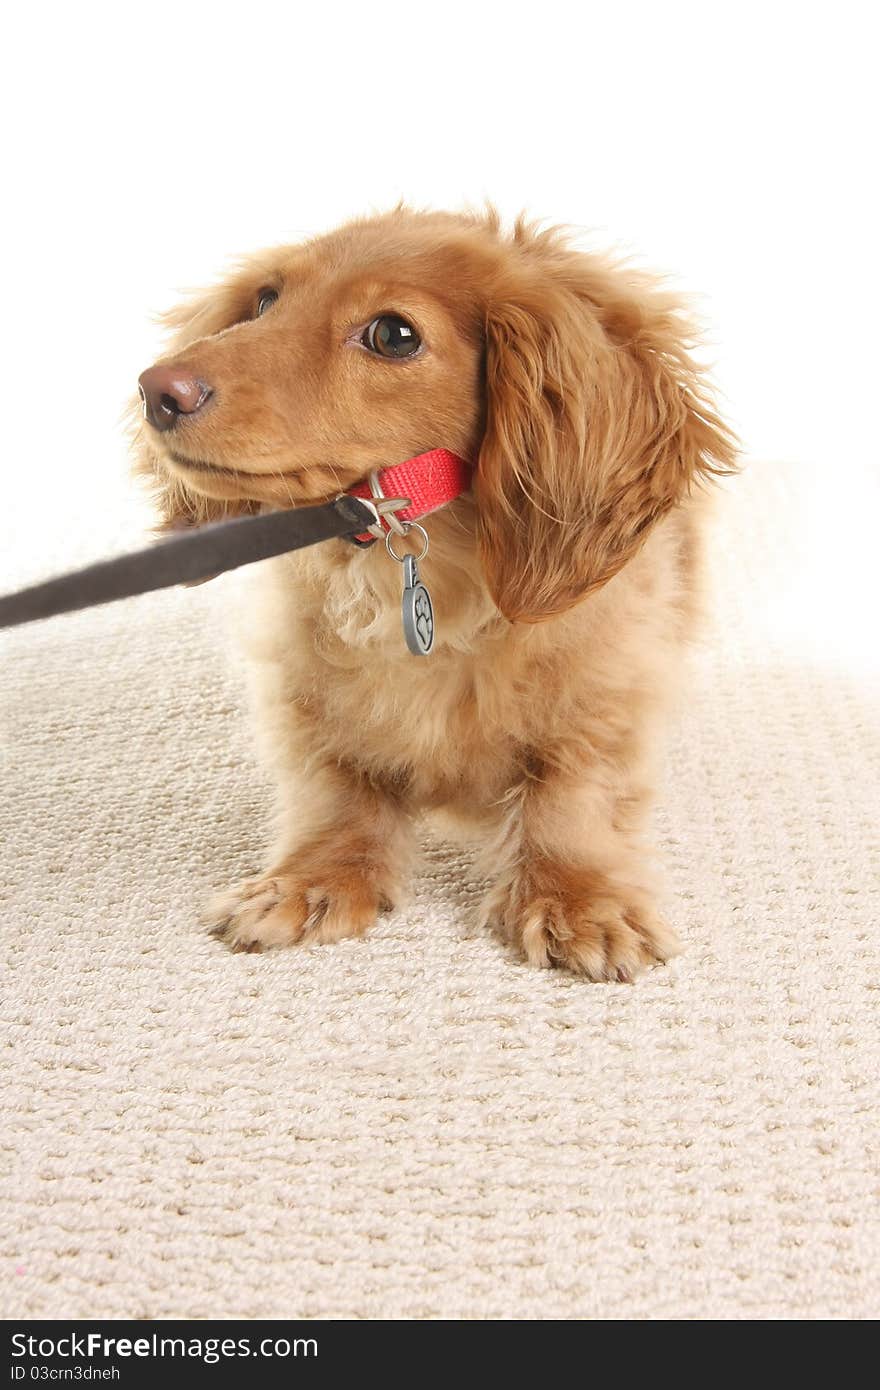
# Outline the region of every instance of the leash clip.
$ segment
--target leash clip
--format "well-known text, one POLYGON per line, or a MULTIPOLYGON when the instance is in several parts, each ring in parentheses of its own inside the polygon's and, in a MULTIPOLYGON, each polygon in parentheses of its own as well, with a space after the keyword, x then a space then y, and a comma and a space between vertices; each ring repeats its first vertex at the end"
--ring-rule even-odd
MULTIPOLYGON (((353 535, 347 538, 354 544, 361 547, 372 545, 373 540, 381 540, 393 533, 405 536, 409 523, 399 521, 393 513, 412 505, 409 498, 357 497, 358 503, 372 513, 374 520, 363 529, 372 539, 359 539, 353 535), (388 528, 382 523, 387 523, 388 528)), ((337 496, 336 501, 351 495, 342 493, 337 496)))
POLYGON ((390 531, 402 536, 407 533, 408 525, 398 519, 394 513, 412 505, 409 498, 388 498, 383 491, 379 476, 379 470, 374 470, 367 476, 371 494, 371 502, 366 499, 368 505, 372 505, 377 517, 377 522, 367 528, 376 539, 383 539, 390 531))

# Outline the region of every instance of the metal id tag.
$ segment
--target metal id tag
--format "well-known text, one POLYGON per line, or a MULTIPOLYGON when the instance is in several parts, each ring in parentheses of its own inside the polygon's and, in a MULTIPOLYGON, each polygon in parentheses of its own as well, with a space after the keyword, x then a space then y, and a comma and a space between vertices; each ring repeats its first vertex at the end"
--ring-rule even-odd
POLYGON ((402 600, 402 615, 404 635, 408 649, 415 655, 427 656, 432 649, 434 638, 434 617, 431 597, 425 585, 420 581, 416 559, 410 553, 403 558, 404 586, 402 600))

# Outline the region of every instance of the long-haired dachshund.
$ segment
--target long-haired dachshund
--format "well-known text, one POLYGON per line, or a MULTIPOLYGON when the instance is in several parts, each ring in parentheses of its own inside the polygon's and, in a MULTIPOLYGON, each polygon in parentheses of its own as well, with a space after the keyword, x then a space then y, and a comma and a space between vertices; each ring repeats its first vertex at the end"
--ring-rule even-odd
MULTIPOLYGON (((398 463, 430 469, 439 449, 469 465, 465 482, 423 521, 430 545, 419 571, 433 598, 437 637, 428 659, 410 653, 401 630, 402 570, 383 545, 330 541, 260 566, 248 621, 254 651, 259 730, 278 777, 279 829, 264 872, 232 888, 211 909, 214 932, 239 951, 359 935, 398 900, 412 858, 414 812, 441 810, 483 846, 491 883, 482 914, 535 965, 567 967, 594 980, 626 980, 677 951, 676 937, 657 915, 641 830, 653 793, 660 728, 678 678, 699 595, 700 482, 734 469, 735 446, 690 355, 691 333, 678 301, 648 276, 606 258, 574 251, 559 234, 520 224, 507 236, 495 216, 425 214, 399 209, 308 242, 255 256, 222 285, 171 313, 171 350, 140 378, 144 415, 136 443, 136 470, 156 484, 166 528, 330 499, 376 475, 386 494, 398 463)), ((420 532, 391 538, 399 556, 425 548, 420 532)))

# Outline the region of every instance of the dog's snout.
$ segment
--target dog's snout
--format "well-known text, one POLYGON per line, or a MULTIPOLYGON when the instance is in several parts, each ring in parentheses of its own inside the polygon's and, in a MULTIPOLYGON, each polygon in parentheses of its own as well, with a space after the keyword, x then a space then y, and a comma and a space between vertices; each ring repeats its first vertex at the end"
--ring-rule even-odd
POLYGON ((184 367, 156 365, 143 372, 139 378, 139 391, 147 421, 159 431, 170 430, 177 422, 180 416, 191 416, 201 409, 212 395, 211 387, 184 367))

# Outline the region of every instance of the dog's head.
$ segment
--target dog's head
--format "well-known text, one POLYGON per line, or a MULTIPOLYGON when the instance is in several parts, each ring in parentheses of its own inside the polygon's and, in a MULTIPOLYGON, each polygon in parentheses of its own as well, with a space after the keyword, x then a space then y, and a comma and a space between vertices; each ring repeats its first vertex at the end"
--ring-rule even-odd
POLYGON ((286 506, 331 498, 372 471, 441 446, 473 460, 479 549, 488 586, 500 610, 513 620, 534 621, 562 612, 616 573, 636 551, 654 524, 700 479, 733 468, 734 442, 715 414, 689 352, 689 330, 676 301, 647 277, 598 257, 570 250, 559 236, 521 225, 507 238, 494 219, 396 211, 309 242, 250 260, 222 286, 173 311, 171 351, 140 378, 145 418, 138 438, 138 468, 159 483, 164 525, 196 523, 269 505, 286 506))

